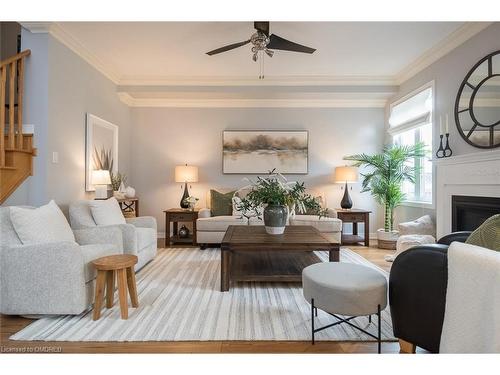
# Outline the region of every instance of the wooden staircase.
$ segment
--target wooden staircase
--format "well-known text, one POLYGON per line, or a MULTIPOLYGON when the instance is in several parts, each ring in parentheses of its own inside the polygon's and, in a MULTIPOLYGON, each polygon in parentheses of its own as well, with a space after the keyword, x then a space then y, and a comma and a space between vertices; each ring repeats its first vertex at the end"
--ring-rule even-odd
POLYGON ((0 77, 1 81, 0 90, 0 204, 4 202, 21 184, 24 180, 33 174, 33 157, 36 156, 36 150, 33 146, 33 134, 24 134, 22 127, 23 98, 24 80, 24 61, 26 57, 30 55, 30 50, 26 50, 12 57, 0 62, 0 77))

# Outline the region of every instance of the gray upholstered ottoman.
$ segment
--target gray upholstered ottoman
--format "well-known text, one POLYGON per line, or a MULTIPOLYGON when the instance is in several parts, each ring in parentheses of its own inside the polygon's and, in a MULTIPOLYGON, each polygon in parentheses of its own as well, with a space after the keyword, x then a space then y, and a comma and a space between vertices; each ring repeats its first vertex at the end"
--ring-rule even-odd
POLYGON ((380 354, 381 336, 381 311, 387 306, 387 281, 385 276, 372 268, 360 265, 347 263, 328 262, 330 263, 318 263, 307 267, 302 271, 303 294, 306 300, 311 303, 312 341, 313 345, 315 333, 338 324, 345 323, 378 340, 378 349, 380 354), (350 322, 350 320, 358 316, 369 316, 370 322, 372 313, 378 315, 378 336, 373 335, 350 322), (339 321, 317 329, 314 328, 314 317, 317 307, 335 317, 339 321), (343 314, 344 318, 339 316, 343 314))

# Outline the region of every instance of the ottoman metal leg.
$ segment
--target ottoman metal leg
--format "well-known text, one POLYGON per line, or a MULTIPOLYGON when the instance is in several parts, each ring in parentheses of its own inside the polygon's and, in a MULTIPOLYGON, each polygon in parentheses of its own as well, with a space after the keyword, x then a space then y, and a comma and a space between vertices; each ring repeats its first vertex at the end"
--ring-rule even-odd
POLYGON ((311 325, 312 341, 312 345, 316 344, 315 343, 315 330, 314 323, 315 313, 314 315, 315 310, 314 303, 314 299, 311 299, 311 325))
POLYGON ((378 308, 378 313, 377 311, 378 319, 378 354, 382 353, 381 352, 381 307, 379 303, 378 308))
MULTIPOLYGON (((315 309, 314 303, 314 299, 311 299, 311 324, 312 342, 313 346, 315 343, 315 333, 334 326, 340 324, 345 323, 358 330, 377 340, 378 352, 380 355, 381 351, 381 308, 380 303, 377 307, 377 317, 378 323, 377 332, 377 336, 370 333, 354 324, 349 321, 357 317, 356 316, 346 317, 348 318, 343 318, 335 314, 329 313, 328 314, 336 318, 338 321, 320 328, 315 329, 314 321, 315 309)), ((369 319, 371 320, 371 315, 369 315, 369 319)))

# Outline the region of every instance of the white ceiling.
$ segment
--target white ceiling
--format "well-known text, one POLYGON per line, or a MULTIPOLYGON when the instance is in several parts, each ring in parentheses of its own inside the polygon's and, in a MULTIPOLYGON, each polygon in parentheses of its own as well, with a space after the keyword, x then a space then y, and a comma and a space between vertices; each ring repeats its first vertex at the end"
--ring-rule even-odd
POLYGON ((209 57, 206 52, 225 45, 249 39, 254 31, 252 22, 64 22, 58 23, 32 22, 21 24, 32 32, 48 32, 117 84, 118 97, 129 106, 154 107, 253 107, 322 107, 385 107, 388 99, 396 93, 399 85, 485 28, 490 23, 432 22, 271 22, 271 32, 289 40, 318 49, 313 55, 276 50, 273 58, 265 57, 265 80, 258 79, 260 65, 252 61, 250 45, 209 57))
MULTIPOLYGON (((258 75, 258 65, 251 60, 250 45, 214 56, 208 56, 204 52, 229 44, 248 39, 254 31, 252 22, 127 22, 123 23, 99 22, 64 22, 57 25, 74 39, 116 76, 123 80, 170 78, 178 79, 194 77, 224 78, 231 77, 254 77, 258 75)), ((397 75, 427 51, 442 41, 464 24, 454 22, 271 22, 271 32, 290 40, 316 48, 316 52, 312 55, 276 50, 275 57, 265 59, 266 77, 300 76, 357 77, 392 77, 397 75)))

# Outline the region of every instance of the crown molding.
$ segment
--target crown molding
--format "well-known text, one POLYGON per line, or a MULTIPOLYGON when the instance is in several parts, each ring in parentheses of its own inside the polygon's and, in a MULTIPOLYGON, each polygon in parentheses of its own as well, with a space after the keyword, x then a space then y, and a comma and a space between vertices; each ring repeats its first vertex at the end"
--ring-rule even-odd
POLYGON ((467 22, 449 35, 440 42, 427 50, 418 58, 398 73, 395 77, 396 84, 399 85, 413 77, 418 73, 432 64, 459 46, 484 29, 492 24, 492 22, 467 22))
POLYGON ((71 50, 118 86, 119 83, 119 75, 110 67, 89 50, 72 35, 55 22, 29 22, 20 24, 32 33, 48 33, 71 50))
POLYGON ((183 77, 167 76, 129 77, 121 77, 119 81, 119 85, 124 86, 396 86, 396 82, 393 77, 385 76, 380 77, 374 76, 293 76, 269 76, 264 79, 259 79, 255 76, 237 76, 227 77, 215 76, 183 77))
POLYGON ((387 102, 387 99, 247 99, 235 98, 213 99, 195 99, 147 98, 134 98, 129 94, 121 91, 118 95, 121 101, 131 107, 153 107, 176 108, 384 108, 387 102))
POLYGON ((195 77, 149 76, 145 77, 131 76, 121 76, 111 67, 91 52, 75 37, 56 22, 21 22, 22 26, 33 33, 49 33, 117 85, 130 86, 263 86, 397 86, 406 81, 493 23, 491 22, 468 22, 453 32, 437 44, 426 51, 418 58, 394 76, 377 77, 373 76, 290 76, 270 77, 260 80, 250 76, 242 77, 223 77, 213 76, 195 77))

